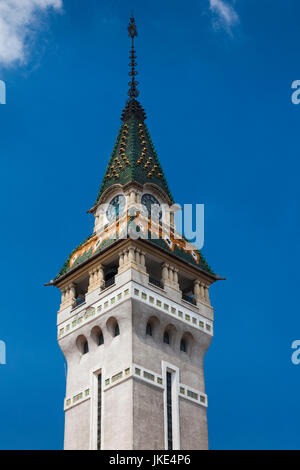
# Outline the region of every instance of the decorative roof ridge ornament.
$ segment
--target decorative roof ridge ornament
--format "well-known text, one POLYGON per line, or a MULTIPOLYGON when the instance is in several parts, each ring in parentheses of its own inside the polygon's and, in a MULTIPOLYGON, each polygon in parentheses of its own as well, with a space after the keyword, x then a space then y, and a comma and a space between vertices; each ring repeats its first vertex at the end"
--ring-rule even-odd
POLYGON ((137 58, 136 53, 134 46, 134 38, 138 35, 134 16, 132 13, 128 27, 128 34, 131 39, 131 47, 129 56, 130 60, 129 66, 130 68, 129 75, 131 79, 128 84, 129 86, 128 94, 129 98, 126 103, 126 105, 122 113, 121 119, 124 121, 128 120, 130 117, 134 115, 138 118, 143 121, 146 119, 146 115, 144 109, 136 98, 139 96, 139 91, 137 87, 139 83, 134 79, 138 74, 136 68, 137 64, 136 59, 137 58))

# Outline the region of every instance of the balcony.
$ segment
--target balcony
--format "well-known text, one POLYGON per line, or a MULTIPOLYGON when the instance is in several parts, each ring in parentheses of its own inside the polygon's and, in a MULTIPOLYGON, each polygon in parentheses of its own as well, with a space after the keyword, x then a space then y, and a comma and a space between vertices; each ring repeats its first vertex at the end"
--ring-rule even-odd
POLYGON ((157 279, 150 276, 149 277, 149 283, 159 288, 163 289, 163 285, 162 282, 157 279))
POLYGON ((196 306, 196 302, 194 297, 193 296, 185 295, 187 294, 182 294, 182 300, 183 300, 190 303, 191 304, 196 306))
POLYGON ((113 276, 104 282, 106 283, 104 284, 105 288, 107 288, 115 284, 115 276, 113 276))
POLYGON ((85 302, 85 296, 82 295, 78 297, 75 300, 74 305, 73 303, 73 308, 79 307, 79 306, 84 304, 85 302))

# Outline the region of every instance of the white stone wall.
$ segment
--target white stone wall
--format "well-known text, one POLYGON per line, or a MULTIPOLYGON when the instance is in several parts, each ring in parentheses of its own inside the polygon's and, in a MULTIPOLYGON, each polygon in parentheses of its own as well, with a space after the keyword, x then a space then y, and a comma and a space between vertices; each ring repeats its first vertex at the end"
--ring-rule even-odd
POLYGON ((75 309, 68 308, 58 313, 58 333, 59 343, 68 364, 68 368, 65 407, 66 418, 65 425, 65 449, 95 449, 97 441, 97 374, 100 370, 102 374, 102 449, 165 449, 165 420, 163 362, 171 364, 178 369, 178 410, 180 422, 180 449, 198 449, 207 448, 206 398, 203 369, 203 358, 213 336, 212 309, 205 305, 198 308, 189 305, 183 301, 177 291, 167 287, 163 290, 149 285, 148 276, 132 268, 116 276, 116 284, 102 292, 98 289, 88 294, 85 303, 75 309), (75 341, 81 334, 86 337, 89 347, 89 352, 82 355, 75 341), (104 339, 104 345, 97 345, 91 331, 96 326, 101 327, 104 339), (152 337, 145 335, 148 318, 155 316, 156 322, 152 337), (112 316, 119 322, 120 336, 113 337, 110 325, 112 316), (171 345, 163 344, 163 334, 165 327, 171 327, 171 345), (188 349, 186 353, 180 351, 180 341, 183 335, 188 335, 188 349), (180 395, 180 384, 184 386, 183 395, 180 395))

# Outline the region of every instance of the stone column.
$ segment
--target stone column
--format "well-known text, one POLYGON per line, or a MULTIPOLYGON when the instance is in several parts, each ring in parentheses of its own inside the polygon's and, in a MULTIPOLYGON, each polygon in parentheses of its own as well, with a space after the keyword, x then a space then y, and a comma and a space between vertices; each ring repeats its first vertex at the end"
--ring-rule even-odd
POLYGON ((138 249, 136 249, 135 254, 135 258, 136 262, 138 265, 141 264, 140 250, 138 249))
POLYGON ((127 249, 126 249, 119 255, 120 257, 118 274, 119 274, 127 270, 132 268, 142 272, 146 274, 145 259, 145 252, 141 252, 141 250, 133 246, 132 246, 127 249))
POLYGON ((209 289, 208 285, 205 285, 204 290, 204 297, 207 302, 210 303, 209 294, 209 289))
POLYGON ((203 299, 204 297, 204 285, 201 281, 200 288, 200 294, 203 299))
POLYGON ((124 252, 120 252, 119 255, 119 268, 121 268, 124 264, 124 252))
POLYGON ((194 294, 196 301, 200 300, 201 299, 201 295, 200 282, 199 280, 195 280, 194 283, 194 294))
POLYGON ((169 265, 165 263, 163 264, 162 273, 162 281, 164 285, 168 280, 168 269, 169 265))
POLYGON ((168 286, 174 289, 179 290, 178 275, 178 269, 170 265, 165 263, 163 266, 162 275, 162 281, 164 286, 168 286))
POLYGON ((61 300, 60 310, 64 310, 66 308, 74 305, 76 300, 76 293, 75 286, 72 282, 62 288, 61 291, 62 295, 61 300))
POLYGON ((89 277, 90 275, 89 282, 88 293, 89 293, 97 289, 102 289, 104 284, 104 276, 103 265, 99 264, 95 266, 89 271, 89 277))
POLYGON ((140 257, 141 261, 141 265, 145 268, 145 252, 141 252, 141 259, 140 257))
POLYGON ((70 285, 70 295, 69 299, 70 305, 74 306, 74 305, 76 301, 76 291, 75 286, 72 282, 70 285))
POLYGON ((209 296, 208 285, 203 282, 199 280, 195 280, 194 283, 194 292, 195 298, 197 302, 203 302, 203 301, 210 304, 209 296))
POLYGON ((133 247, 130 247, 129 250, 129 261, 130 263, 135 262, 135 251, 133 247))
POLYGON ((101 264, 98 266, 97 277, 97 282, 100 288, 103 288, 104 286, 104 272, 103 267, 101 264))
POLYGON ((129 256, 128 249, 127 249, 125 250, 124 251, 124 261, 123 265, 126 265, 127 264, 129 260, 129 256))

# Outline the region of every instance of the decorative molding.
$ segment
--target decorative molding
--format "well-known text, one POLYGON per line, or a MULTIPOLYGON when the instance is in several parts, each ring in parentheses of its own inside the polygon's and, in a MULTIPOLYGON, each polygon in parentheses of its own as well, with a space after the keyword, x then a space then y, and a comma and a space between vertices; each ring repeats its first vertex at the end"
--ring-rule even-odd
MULTIPOLYGON (((123 369, 109 377, 106 377, 103 384, 104 391, 106 391, 130 378, 134 378, 142 381, 157 387, 165 391, 165 382, 163 376, 151 370, 147 369, 142 366, 135 364, 131 364, 128 368, 123 369)), ((189 400, 199 405, 206 407, 208 406, 208 400, 206 394, 184 384, 178 382, 177 392, 179 397, 189 400)), ((179 371, 178 367, 175 369, 179 371)), ((174 369, 174 366, 171 367, 174 369)))
POLYGON ((163 378, 161 375, 154 372, 139 365, 135 364, 132 365, 133 369, 133 376, 138 379, 152 385, 156 386, 161 389, 165 389, 164 384, 163 378))
POLYGON ((129 298, 138 299, 143 302, 186 324, 213 337, 213 322, 207 319, 199 313, 197 313, 188 308, 157 293, 157 292, 134 281, 130 281, 123 286, 115 290, 102 299, 95 302, 88 307, 83 309, 58 326, 58 340, 79 329, 80 327, 101 316, 112 309, 117 305, 129 298))
POLYGON ((207 319, 199 313, 197 313, 189 309, 174 301, 172 301, 148 288, 140 285, 132 281, 133 287, 133 298, 137 298, 141 301, 162 311, 172 317, 174 317, 183 322, 197 329, 202 331, 211 336, 213 336, 213 322, 207 319))
POLYGON ((100 300, 93 303, 87 308, 83 309, 58 326, 58 340, 66 336, 94 319, 99 317, 113 308, 117 305, 131 297, 130 292, 130 282, 121 288, 117 289, 110 294, 100 300))
POLYGON ((86 388, 82 391, 76 394, 75 394, 71 397, 66 398, 65 400, 64 409, 65 411, 91 398, 91 392, 90 387, 88 388, 86 388))
POLYGON ((109 377, 106 377, 103 384, 103 390, 104 392, 117 385, 132 377, 132 366, 129 367, 124 369, 123 369, 109 377))
POLYGON ((179 385, 178 394, 180 397, 193 402, 199 405, 203 406, 207 408, 208 404, 208 402, 207 395, 204 393, 192 388, 180 383, 179 385))

